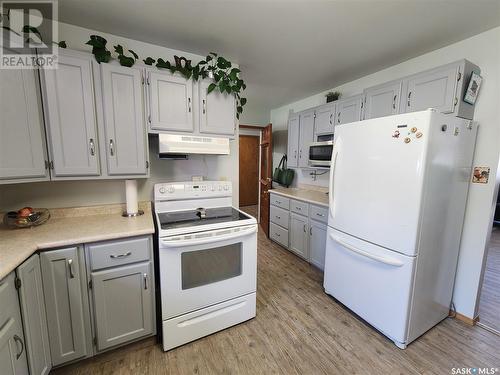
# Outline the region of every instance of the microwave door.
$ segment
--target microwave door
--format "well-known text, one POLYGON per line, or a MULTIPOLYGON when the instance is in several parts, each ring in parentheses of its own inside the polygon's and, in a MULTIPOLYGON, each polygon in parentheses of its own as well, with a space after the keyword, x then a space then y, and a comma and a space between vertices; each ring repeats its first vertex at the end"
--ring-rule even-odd
POLYGON ((333 142, 325 142, 311 145, 309 149, 309 164, 313 166, 330 166, 333 147, 333 142))

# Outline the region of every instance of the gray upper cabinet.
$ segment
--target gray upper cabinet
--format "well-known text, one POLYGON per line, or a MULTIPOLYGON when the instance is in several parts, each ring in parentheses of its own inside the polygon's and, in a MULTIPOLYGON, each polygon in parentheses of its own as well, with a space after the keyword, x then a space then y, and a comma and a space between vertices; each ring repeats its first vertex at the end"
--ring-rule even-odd
POLYGON ((339 125, 352 122, 358 121, 361 119, 362 111, 363 99, 363 95, 357 95, 338 100, 336 103, 336 124, 339 125))
POLYGON ((287 157, 288 167, 298 167, 299 147, 299 114, 295 113, 296 114, 290 114, 288 121, 288 134, 287 157))
POLYGON ((0 128, 0 183, 47 180, 48 176, 44 128, 37 70, 18 69, 20 70, 0 70, 0 111, 1 115, 0 128))
POLYGON ((200 133, 204 133, 220 135, 226 135, 233 136, 235 133, 236 122, 235 113, 235 99, 233 95, 220 93, 218 89, 214 90, 209 94, 206 93, 211 81, 207 80, 199 82, 199 103, 200 133))
POLYGON ((148 70, 147 82, 148 86, 149 117, 150 129, 158 131, 169 131, 194 132, 193 109, 193 85, 192 80, 188 80, 178 74, 172 74, 168 72, 161 72, 157 70, 148 70))
POLYGON ((366 89, 364 93, 365 97, 364 115, 364 119, 368 119, 382 117, 397 114, 400 112, 400 104, 402 85, 402 81, 399 80, 386 83, 366 89))
POLYGON ((96 115, 95 110, 94 93, 91 56, 87 54, 80 54, 69 51, 59 53, 58 69, 48 69, 42 70, 43 75, 42 84, 44 99, 49 148, 51 160, 52 177, 87 176, 98 176, 100 173, 96 115))
POLYGON ((315 128, 314 132, 315 136, 319 135, 330 134, 334 134, 335 107, 335 103, 328 103, 315 109, 315 128))
POLYGON ((2 375, 28 375, 28 369, 25 345, 17 292, 14 283, 15 279, 14 272, 12 272, 0 282, 0 368, 2 375))
POLYGON ((108 174, 113 176, 122 175, 129 175, 146 176, 148 172, 147 145, 144 110, 143 79, 143 69, 133 67, 131 68, 109 63, 100 65, 101 69, 102 90, 107 157, 108 174))
POLYGON ((79 252, 77 247, 63 249, 44 252, 40 253, 44 296, 45 294, 46 308, 52 362, 54 366, 90 355, 88 343, 90 338, 90 329, 88 299, 83 287, 86 283, 81 281, 86 277, 80 266, 79 252))
POLYGON ((118 267, 92 273, 94 304, 97 343, 97 350, 100 351, 153 333, 154 321, 154 294, 153 289, 154 279, 151 273, 151 262, 135 264, 118 267))
POLYGON ((309 110, 300 113, 300 120, 299 141, 298 139, 299 148, 298 167, 307 167, 309 158, 309 148, 310 144, 314 141, 314 110, 309 110))
POLYGON ((294 213, 290 213, 290 219, 289 242, 289 249, 304 259, 308 259, 308 221, 307 217, 302 216, 294 213))
POLYGON ((39 375, 48 374, 51 368, 51 360, 47 326, 47 321, 45 309, 45 300, 42 287, 41 273, 39 255, 35 254, 19 266, 16 271, 19 282, 19 296, 22 314, 22 320, 24 328, 26 349, 28 360, 29 369, 31 375, 39 375))

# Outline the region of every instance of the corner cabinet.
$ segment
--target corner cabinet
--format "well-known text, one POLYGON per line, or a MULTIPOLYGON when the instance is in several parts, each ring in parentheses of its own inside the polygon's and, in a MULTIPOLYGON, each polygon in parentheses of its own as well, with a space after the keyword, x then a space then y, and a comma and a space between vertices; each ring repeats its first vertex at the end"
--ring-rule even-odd
POLYGON ((287 156, 288 160, 287 161, 288 167, 298 167, 299 155, 299 120, 300 122, 299 114, 295 113, 296 114, 290 114, 288 121, 288 133, 287 156))
POLYGON ((218 89, 214 90, 209 94, 207 92, 208 88, 212 81, 204 80, 199 83, 199 99, 200 133, 219 135, 234 135, 236 126, 236 115, 235 99, 233 95, 225 93, 221 93, 218 89))
POLYGON ((300 123, 299 137, 298 142, 299 146, 298 167, 307 167, 309 164, 309 148, 310 144, 314 141, 314 126, 315 114, 314 110, 307 111, 301 112, 299 118, 300 118, 299 125, 300 123))
POLYGON ((45 134, 42 111, 38 71, 25 69, 13 70, 2 70, 0 72, 0 111, 2 118, 0 122, 0 184, 6 183, 49 180, 45 141, 45 134))
POLYGON ((100 65, 102 85, 102 92, 104 119, 104 126, 108 173, 110 175, 148 175, 149 165, 147 150, 147 140, 145 122, 143 85, 144 81, 144 72, 143 68, 127 67, 109 63, 100 65))

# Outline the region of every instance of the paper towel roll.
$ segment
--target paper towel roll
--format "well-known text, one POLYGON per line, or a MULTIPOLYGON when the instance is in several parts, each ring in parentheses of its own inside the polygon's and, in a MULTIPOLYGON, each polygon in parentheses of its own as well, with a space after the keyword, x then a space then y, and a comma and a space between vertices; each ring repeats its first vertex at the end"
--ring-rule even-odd
POLYGON ((126 180, 125 182, 126 196, 126 210, 127 214, 136 214, 138 211, 137 185, 137 180, 126 180))

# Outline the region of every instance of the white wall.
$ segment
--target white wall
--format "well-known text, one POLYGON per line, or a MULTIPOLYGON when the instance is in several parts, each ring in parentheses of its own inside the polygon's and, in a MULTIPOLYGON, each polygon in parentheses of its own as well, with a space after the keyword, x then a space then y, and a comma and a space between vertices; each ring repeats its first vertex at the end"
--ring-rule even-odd
MULTIPOLYGON (((482 266, 485 259, 485 248, 489 239, 495 196, 495 172, 497 168, 499 156, 500 120, 500 28, 496 28, 481 34, 407 61, 332 89, 340 91, 345 96, 361 93, 365 88, 461 59, 466 58, 479 66, 484 80, 476 107, 475 118, 480 125, 473 165, 491 167, 492 177, 488 185, 474 184, 470 187, 461 246, 459 262, 454 293, 454 302, 458 312, 471 318, 476 316, 478 292, 480 287, 482 266)), ((324 103, 324 92, 317 94, 271 111, 271 120, 274 130, 279 132, 279 138, 285 137, 289 110, 298 111, 324 103)), ((286 141, 275 143, 275 151, 274 164, 279 161, 278 157, 286 151, 286 141)), ((298 183, 306 181, 309 177, 299 175, 298 183)), ((328 181, 324 178, 316 184, 323 185, 328 181)))
MULTIPOLYGON (((83 181, 47 182, 7 185, 0 185, 0 211, 15 209, 26 205, 38 207, 61 207, 116 203, 125 202, 124 184, 123 180, 103 180, 99 181, 83 181)), ((191 180, 192 175, 202 175, 207 178, 212 179, 231 180, 233 184, 233 203, 238 206, 239 179, 238 170, 238 137, 230 142, 230 156, 191 156, 190 160, 184 161, 158 160, 157 139, 150 139, 151 178, 147 179, 139 179, 139 200, 152 200, 153 183, 160 182, 191 180)), ((59 40, 65 40, 71 49, 90 51, 92 47, 85 45, 91 34, 100 34, 108 40, 108 49, 113 50, 112 45, 121 44, 124 48, 133 50, 142 58, 149 56, 156 58, 161 57, 173 61, 173 55, 181 55, 193 60, 193 65, 204 57, 113 35, 66 24, 60 23, 59 40)), ((252 117, 245 113, 247 122, 252 122, 252 117)), ((258 110, 254 108, 252 113, 258 114, 258 110)))

